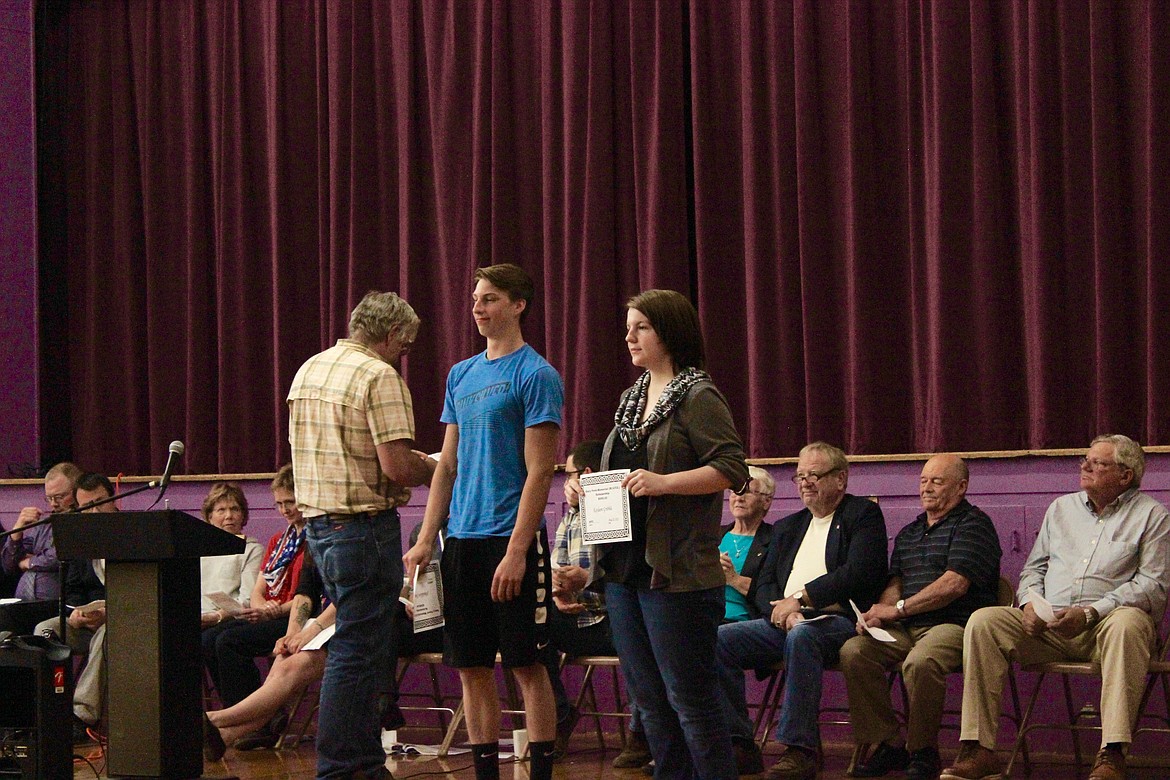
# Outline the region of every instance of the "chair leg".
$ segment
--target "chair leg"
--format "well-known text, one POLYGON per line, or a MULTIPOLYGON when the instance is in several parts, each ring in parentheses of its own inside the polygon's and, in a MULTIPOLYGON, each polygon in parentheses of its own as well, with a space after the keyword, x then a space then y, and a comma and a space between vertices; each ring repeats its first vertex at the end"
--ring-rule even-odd
POLYGON ((868 744, 857 744, 853 751, 846 772, 846 776, 852 776, 854 769, 860 764, 864 763, 868 756, 871 746, 868 744))
POLYGON ((464 718, 464 702, 460 700, 440 747, 438 755, 444 758, 448 756, 449 749, 464 718))
POLYGON ((773 675, 765 691, 755 723, 755 730, 758 747, 762 751, 766 745, 769 733, 775 725, 780 704, 779 699, 782 694, 786 671, 780 670, 773 675))
MULTIPOLYGON (((1015 724, 1017 736, 1019 735, 1022 722, 1018 686, 1015 677, 1009 669, 1008 680, 1013 706, 1013 715, 1008 716, 1011 721, 1015 724)), ((1020 747, 1020 752, 1023 759, 1025 770, 1025 774, 1030 775, 1032 770, 1028 748, 1026 740, 1020 747)), ((1005 776, 1010 775, 1010 770, 1011 766, 1009 763, 1009 771, 1005 776)), ((1013 762, 1015 755, 1013 751, 1013 762)))
MULTIPOLYGON (((1045 673, 1040 673, 1037 679, 1026 710, 1021 718, 1017 733, 1016 743, 1003 774, 1004 777, 1010 777, 1017 755, 1023 750, 1026 756, 1026 747, 1027 733, 1029 729, 1028 725, 1045 677, 1045 673)), ((1025 760, 1025 774, 1031 775, 1031 765, 1025 760)))
MULTIPOLYGON (((611 667, 611 672, 613 688, 614 704, 615 712, 622 712, 625 708, 621 694, 619 667, 611 667)), ((618 717, 617 719, 620 741, 622 745, 625 745, 627 740, 627 731, 624 717, 618 717)), ((599 732, 599 745, 604 751, 604 742, 599 732)))
POLYGON ((1083 757, 1080 742, 1079 733, 1076 728, 1079 715, 1074 707, 1071 687, 1071 683, 1068 675, 1062 675, 1062 679, 1066 708, 1069 716, 1070 732, 1073 745, 1076 764, 1078 768, 1083 765, 1083 757))

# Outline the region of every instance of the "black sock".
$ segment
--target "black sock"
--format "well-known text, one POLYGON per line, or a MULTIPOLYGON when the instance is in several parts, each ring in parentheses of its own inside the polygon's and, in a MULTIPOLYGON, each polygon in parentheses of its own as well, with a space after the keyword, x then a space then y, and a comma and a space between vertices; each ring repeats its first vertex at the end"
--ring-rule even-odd
POLYGON ((499 780, 500 775, 498 758, 499 750, 499 741, 490 743, 472 744, 471 746, 474 762, 475 772, 477 780, 499 780))
POLYGON ((529 742, 530 772, 531 780, 551 780, 554 760, 555 744, 554 739, 549 741, 529 742))

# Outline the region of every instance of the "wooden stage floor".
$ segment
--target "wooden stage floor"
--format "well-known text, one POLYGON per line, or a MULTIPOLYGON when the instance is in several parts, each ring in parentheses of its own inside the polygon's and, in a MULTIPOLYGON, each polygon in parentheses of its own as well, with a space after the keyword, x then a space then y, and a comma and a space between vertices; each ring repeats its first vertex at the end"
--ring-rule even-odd
MULTIPOLYGON (((242 752, 230 750, 221 762, 207 765, 204 772, 207 778, 235 777, 241 780, 312 780, 315 774, 315 750, 310 742, 291 749, 242 752)), ((598 744, 596 735, 582 724, 572 739, 568 756, 555 768, 554 777, 560 780, 599 780, 603 778, 634 780, 645 777, 639 770, 614 770, 609 765, 620 747, 617 734, 606 734, 607 748, 603 751, 598 744)), ((474 777, 470 754, 461 754, 442 759, 426 757, 397 760, 390 757, 387 764, 396 778, 457 778, 467 780, 474 777)), ((1067 764, 1036 764, 1031 780, 1068 780, 1087 776, 1087 767, 1078 770, 1071 765, 1071 754, 1067 764)), ((827 746, 824 769, 819 777, 829 780, 845 779, 850 748, 843 746, 827 746)), ((79 747, 76 752, 82 755, 92 754, 92 766, 80 761, 74 763, 74 780, 88 780, 105 775, 97 748, 79 747)), ((1130 767, 1129 777, 1133 780, 1151 780, 1170 777, 1168 767, 1130 767)), ((525 780, 529 777, 527 763, 501 764, 501 777, 525 780)), ((424 744, 436 743, 440 739, 433 730, 403 731, 402 738, 424 744)), ((765 752, 765 764, 769 765, 776 760, 777 750, 773 744, 765 752)), ((954 748, 943 747, 944 762, 953 756, 954 748)), ((1016 777, 1024 777, 1023 766, 1018 766, 1012 774, 1016 777)), ((891 778, 903 777, 900 773, 890 773, 891 778)))

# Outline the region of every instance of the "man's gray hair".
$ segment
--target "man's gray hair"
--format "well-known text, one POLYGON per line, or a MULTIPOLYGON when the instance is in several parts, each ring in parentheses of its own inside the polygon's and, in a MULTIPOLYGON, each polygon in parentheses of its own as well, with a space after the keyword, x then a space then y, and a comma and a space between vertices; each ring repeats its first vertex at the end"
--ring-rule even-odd
POLYGON ((837 447, 822 441, 817 441, 806 445, 800 450, 799 455, 802 456, 809 452, 819 452, 828 457, 832 469, 848 473, 848 462, 844 451, 837 447))
POLYGON ((1108 434, 1095 437, 1090 446, 1103 442, 1114 444, 1114 460, 1119 466, 1132 470, 1134 475, 1132 487, 1139 488, 1144 474, 1145 464, 1144 451, 1138 443, 1127 436, 1119 434, 1108 434))
POLYGON ((774 478, 763 468, 756 466, 749 466, 748 468, 750 479, 761 483, 764 492, 768 493, 770 496, 774 496, 776 487, 774 478))
POLYGON ((349 324, 349 338, 366 343, 377 343, 385 340, 392 331, 396 331, 404 340, 411 341, 417 334, 420 320, 412 307, 394 292, 385 292, 371 291, 364 296, 351 313, 349 324))

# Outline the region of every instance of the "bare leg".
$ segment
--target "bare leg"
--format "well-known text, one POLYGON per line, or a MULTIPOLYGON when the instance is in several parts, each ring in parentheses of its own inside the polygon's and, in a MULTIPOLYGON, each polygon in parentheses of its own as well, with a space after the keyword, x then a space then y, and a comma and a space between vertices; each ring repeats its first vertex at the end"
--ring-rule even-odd
POLYGON ((462 686, 465 717, 469 740, 473 744, 481 744, 497 742, 499 738, 500 718, 501 711, 493 669, 477 667, 459 669, 462 686))
POLYGON ((230 745, 241 737, 263 727, 281 707, 287 705, 294 694, 307 684, 321 679, 324 671, 326 652, 314 650, 299 652, 290 656, 281 656, 276 659, 262 686, 238 704, 222 710, 208 712, 207 715, 212 724, 218 728, 225 743, 230 745))
POLYGON ((526 718, 526 725, 530 742, 553 741, 556 736, 556 706, 547 672, 544 666, 539 664, 511 669, 520 687, 524 702, 526 718))

